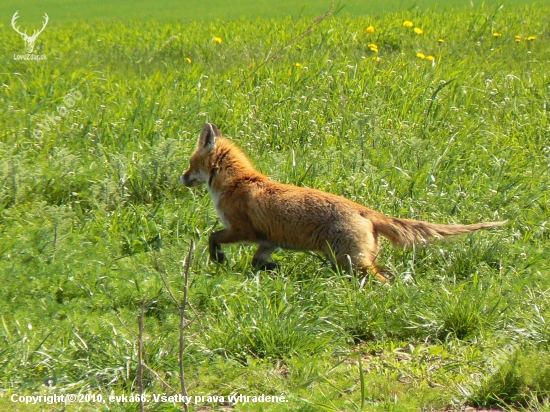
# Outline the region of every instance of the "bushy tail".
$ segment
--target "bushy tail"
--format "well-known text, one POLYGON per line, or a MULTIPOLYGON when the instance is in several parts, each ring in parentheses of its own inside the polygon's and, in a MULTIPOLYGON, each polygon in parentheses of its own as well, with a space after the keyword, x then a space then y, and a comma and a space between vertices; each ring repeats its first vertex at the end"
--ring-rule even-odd
POLYGON ((381 215, 371 220, 375 229, 381 234, 389 240, 396 246, 410 246, 414 244, 418 244, 427 243, 435 239, 442 239, 446 237, 470 232, 482 229, 487 229, 503 225, 508 221, 492 222, 488 222, 466 225, 456 224, 458 225, 435 224, 417 220, 394 218, 388 217, 381 215))

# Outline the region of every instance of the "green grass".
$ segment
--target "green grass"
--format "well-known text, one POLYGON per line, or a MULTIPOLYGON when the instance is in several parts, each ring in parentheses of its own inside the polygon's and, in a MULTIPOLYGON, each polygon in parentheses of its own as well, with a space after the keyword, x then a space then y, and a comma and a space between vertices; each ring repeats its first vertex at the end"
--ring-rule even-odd
MULTIPOLYGON (((83 0, 57 0, 48 4, 38 0, 5 0, 0 6, 0 16, 7 27, 15 10, 21 11, 19 21, 39 26, 44 12, 49 14, 52 24, 80 21, 115 20, 135 20, 176 21, 184 22, 225 20, 245 17, 254 18, 259 16, 269 18, 292 16, 296 18, 303 16, 313 17, 326 10, 331 4, 331 0, 304 1, 282 0, 275 3, 265 0, 257 0, 253 2, 242 0, 226 2, 212 0, 192 1, 165 0, 152 2, 144 0, 131 1, 123 0, 116 0, 108 2, 91 2, 83 0)), ((533 3, 529 0, 477 1, 449 0, 392 0, 380 2, 353 0, 345 0, 336 4, 342 8, 342 13, 350 15, 374 15, 408 9, 416 9, 423 10, 435 6, 441 9, 479 7, 483 5, 492 7, 501 4, 512 6, 533 3)))
MULTIPOLYGON (((12 404, 11 394, 65 393, 128 394, 137 392, 137 317, 145 298, 145 362, 156 374, 145 370, 146 393, 172 393, 161 380, 178 388, 178 311, 161 280, 161 272, 179 299, 183 290, 182 263, 192 238, 196 242, 189 293, 192 322, 186 333, 185 367, 190 395, 285 395, 285 404, 239 404, 236 410, 443 410, 467 405, 550 411, 548 376, 550 304, 548 201, 550 146, 549 8, 538 5, 521 7, 401 11, 374 17, 338 17, 321 22, 309 35, 280 50, 309 26, 311 19, 245 19, 224 23, 105 22, 50 26, 39 36, 34 52, 48 57, 39 63, 12 59, 25 45, 9 26, 0 27, 0 230, 0 407, 9 410, 62 410, 62 406, 12 404), (203 122, 212 121, 248 153, 258 168, 274 179, 340 194, 389 215, 449 223, 509 219, 507 226, 409 250, 394 250, 386 243, 380 260, 397 275, 391 287, 372 281, 363 285, 310 254, 282 251, 275 255, 281 266, 277 273, 255 273, 249 268, 253 252, 249 246, 226 247, 228 264, 212 264, 207 254, 207 235, 220 226, 205 188, 191 190, 178 184, 203 122), (401 25, 406 19, 425 30, 421 36, 401 25), (416 55, 434 55, 436 65, 416 55), (379 54, 369 51, 368 43, 377 43, 379 54), (70 113, 57 107, 72 105, 70 113), (372 23, 375 33, 364 32, 372 23)), ((113 404, 109 410, 137 411, 137 404, 113 404)), ((95 410, 106 405, 72 405, 69 409, 95 410)), ((171 404, 148 405, 155 410, 178 410, 171 404)))

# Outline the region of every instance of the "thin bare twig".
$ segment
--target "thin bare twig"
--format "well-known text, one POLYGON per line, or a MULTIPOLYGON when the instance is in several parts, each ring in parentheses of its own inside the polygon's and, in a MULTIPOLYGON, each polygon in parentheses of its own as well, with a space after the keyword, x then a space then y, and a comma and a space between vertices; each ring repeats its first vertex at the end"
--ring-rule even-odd
POLYGON ((153 255, 155 263, 155 268, 159 274, 163 283, 174 303, 175 303, 179 308, 180 304, 171 290, 168 283, 164 277, 162 268, 161 267, 156 254, 154 250, 153 251, 153 255))
POLYGON ((147 62, 147 63, 151 63, 156 56, 163 51, 168 46, 173 42, 178 39, 181 35, 181 33, 174 35, 164 42, 162 46, 153 53, 153 54, 147 62))
MULTIPOLYGON (((140 362, 138 358, 138 363, 141 363, 142 366, 154 375, 168 388, 174 393, 178 393, 178 390, 174 388, 168 383, 154 370, 141 358, 140 362)), ((114 312, 123 327, 131 334, 138 339, 138 342, 142 340, 139 333, 137 334, 130 328, 126 324, 121 318, 119 312, 114 312)), ((196 318, 196 317, 190 321, 186 326, 187 328, 196 318)), ((139 343, 138 345, 138 351, 139 349, 139 343)), ((138 324, 139 322, 139 317, 138 318, 138 324)), ((141 314, 139 315, 141 318, 141 314)), ((138 367, 139 369, 139 364, 138 367)))
POLYGON ((153 374, 168 388, 174 393, 178 393, 176 392, 178 391, 169 384, 155 371, 149 366, 145 363, 143 363, 143 366, 153 374))
MULTIPOLYGON (((180 379, 182 394, 186 398, 188 395, 185 382, 185 378, 183 360, 185 345, 185 337, 184 332, 187 325, 185 325, 185 312, 187 304, 187 300, 189 281, 189 272, 191 264, 192 254, 194 247, 194 241, 192 238, 188 254, 183 264, 184 268, 184 293, 181 305, 180 306, 180 314, 179 337, 179 357, 180 379)), ((184 408, 186 412, 188 411, 188 405, 184 403, 184 408)))
MULTIPOLYGON (((169 285, 164 275, 163 270, 160 264, 156 255, 155 251, 153 249, 153 254, 155 262, 155 268, 159 274, 160 277, 163 283, 171 298, 178 308, 182 307, 180 303, 177 299, 174 294, 171 290, 169 285)), ((186 308, 189 307, 193 312, 195 316, 185 325, 185 329, 196 320, 200 317, 198 314, 190 303, 186 301, 186 308)), ((186 258, 182 263, 183 266, 185 266, 188 259, 186 258)), ((122 323, 123 323, 120 318, 117 313, 117 316, 122 323)), ((193 247, 194 249, 194 244, 193 247)))
POLYGON ((289 40, 286 44, 279 48, 276 52, 272 53, 269 51, 265 59, 251 72, 243 79, 238 88, 242 87, 247 79, 251 77, 261 68, 265 65, 273 60, 283 51, 310 34, 315 26, 319 24, 323 21, 333 16, 334 3, 332 3, 329 9, 314 19, 310 25, 302 32, 293 38, 289 40))
POLYGON ((138 335, 126 325, 120 316, 121 315, 117 312, 119 311, 115 311, 115 314, 124 328, 129 332, 135 337, 138 337, 138 335))

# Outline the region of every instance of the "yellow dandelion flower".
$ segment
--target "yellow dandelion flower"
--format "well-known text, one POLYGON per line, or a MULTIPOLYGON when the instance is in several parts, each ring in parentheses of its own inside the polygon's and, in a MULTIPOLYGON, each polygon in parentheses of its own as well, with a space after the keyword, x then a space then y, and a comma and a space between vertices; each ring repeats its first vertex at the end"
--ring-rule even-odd
POLYGON ((528 41, 532 41, 536 39, 536 37, 534 36, 530 36, 525 39, 528 41))
POLYGON ((414 26, 413 22, 407 20, 403 22, 403 26, 409 28, 414 26))
POLYGON ((375 56, 371 59, 378 62, 381 61, 381 58, 377 56, 375 56))
POLYGON ((191 58, 187 57, 186 56, 185 61, 189 64, 193 63, 192 62, 191 58))
POLYGON ((497 32, 495 32, 491 35, 496 38, 502 37, 502 34, 497 32))
POLYGON ((424 33, 422 29, 417 27, 415 27, 414 30, 415 33, 419 35, 424 33))
POLYGON ((370 25, 372 26, 367 27, 366 32, 367 33, 374 33, 375 31, 375 30, 374 26, 370 25))
POLYGON ((517 35, 515 37, 515 42, 519 43, 520 41, 521 43, 521 36, 517 35))
POLYGON ((369 50, 374 52, 377 53, 379 52, 378 46, 376 44, 372 43, 368 44, 368 46, 369 50))
POLYGON ((438 43, 445 43, 445 40, 443 39, 438 39, 438 43))
POLYGON ((295 66, 299 68, 303 68, 304 67, 303 64, 299 63, 295 63, 295 66))
POLYGON ((425 57, 426 60, 434 62, 432 61, 435 61, 435 57, 431 55, 429 55, 425 57))
POLYGON ((217 37, 217 36, 213 38, 213 41, 218 44, 222 44, 222 39, 221 37, 217 37))
POLYGON ((421 58, 419 59, 424 59, 427 57, 422 53, 417 53, 416 57, 421 58))

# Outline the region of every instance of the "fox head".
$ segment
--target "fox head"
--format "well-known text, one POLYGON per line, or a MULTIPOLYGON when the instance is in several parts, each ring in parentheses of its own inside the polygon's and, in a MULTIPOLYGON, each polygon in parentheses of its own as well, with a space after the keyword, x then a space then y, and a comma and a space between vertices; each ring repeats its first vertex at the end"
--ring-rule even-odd
POLYGON ((188 187, 198 186, 207 182, 212 168, 212 157, 216 143, 217 138, 222 136, 217 127, 213 124, 209 123, 205 123, 201 131, 196 148, 190 159, 190 167, 184 172, 180 178, 180 183, 188 187))

